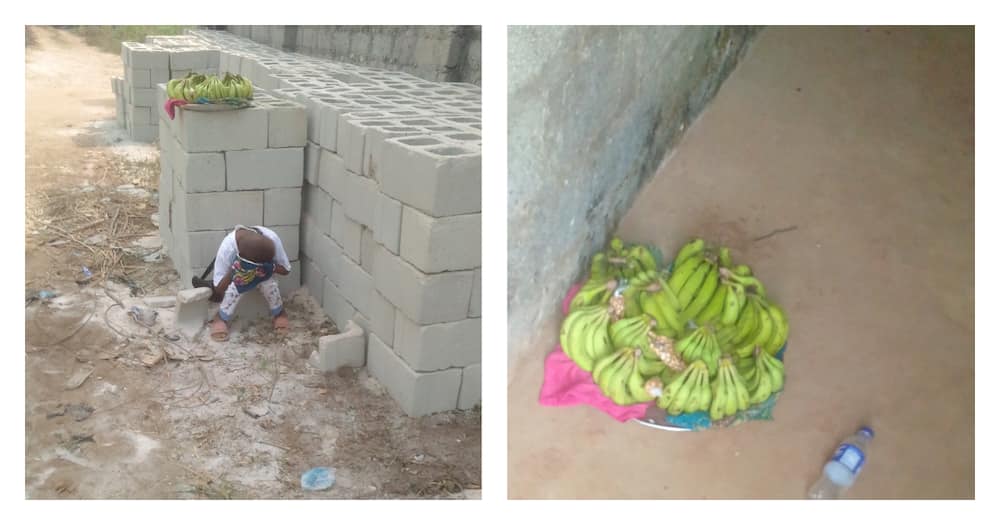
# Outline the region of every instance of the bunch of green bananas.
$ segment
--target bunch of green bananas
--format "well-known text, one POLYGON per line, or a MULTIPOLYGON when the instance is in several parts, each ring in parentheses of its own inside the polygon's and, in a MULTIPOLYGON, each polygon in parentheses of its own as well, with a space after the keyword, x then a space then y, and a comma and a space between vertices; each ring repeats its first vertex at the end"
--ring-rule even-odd
POLYGON ((709 249, 703 239, 694 239, 683 245, 675 257, 671 273, 658 268, 652 252, 644 245, 627 245, 616 236, 606 250, 593 256, 588 280, 573 299, 560 333, 561 346, 572 360, 593 375, 594 381, 613 402, 624 405, 658 398, 657 405, 673 414, 707 410, 714 421, 765 401, 783 387, 784 365, 773 356, 783 347, 789 333, 785 311, 767 298, 765 287, 747 265, 735 265, 729 248, 709 249))
POLYGON ((202 99, 212 100, 239 99, 252 99, 253 89, 251 82, 243 76, 227 73, 223 79, 213 76, 208 76, 196 73, 191 73, 182 79, 173 79, 168 82, 166 88, 168 97, 172 99, 181 99, 192 102, 202 99))
POLYGON ((783 363, 766 352, 757 349, 752 357, 746 358, 741 358, 737 364, 737 368, 745 382, 747 389, 751 392, 750 399, 751 404, 761 403, 769 398, 773 393, 781 391, 784 385, 784 367, 783 363))
POLYGON ((686 362, 703 361, 707 367, 710 377, 715 378, 718 370, 719 361, 722 356, 722 349, 712 325, 703 325, 692 330, 676 342, 676 348, 680 357, 686 362))
POLYGON ((738 411, 746 410, 750 404, 750 395, 748 389, 731 358, 727 356, 719 360, 719 370, 712 386, 712 401, 708 411, 712 420, 717 420, 733 415, 738 411))
POLYGON ((709 370, 705 362, 701 360, 697 360, 690 363, 686 368, 683 373, 673 378, 667 385, 661 396, 657 399, 657 405, 672 414, 688 413, 707 410, 710 406, 713 398, 710 386, 709 370))
POLYGON ((563 322, 560 332, 560 343, 564 351, 578 366, 587 371, 592 371, 596 362, 613 351, 609 330, 611 319, 610 307, 606 305, 593 305, 579 308, 569 314, 563 322))
POLYGON ((595 382, 606 396, 618 405, 626 405, 654 400, 655 395, 659 394, 662 388, 662 381, 656 377, 651 377, 647 380, 648 375, 643 373, 642 365, 645 361, 642 349, 625 347, 616 350, 611 354, 598 361, 594 367, 593 376, 595 382))

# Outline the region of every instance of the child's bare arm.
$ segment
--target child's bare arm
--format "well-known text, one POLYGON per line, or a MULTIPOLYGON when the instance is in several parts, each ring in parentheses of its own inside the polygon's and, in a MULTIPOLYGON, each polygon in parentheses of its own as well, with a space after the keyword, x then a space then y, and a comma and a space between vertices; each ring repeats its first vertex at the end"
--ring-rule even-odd
POLYGON ((211 298, 211 302, 221 302, 226 292, 232 281, 233 272, 231 269, 213 289, 213 294, 211 298))

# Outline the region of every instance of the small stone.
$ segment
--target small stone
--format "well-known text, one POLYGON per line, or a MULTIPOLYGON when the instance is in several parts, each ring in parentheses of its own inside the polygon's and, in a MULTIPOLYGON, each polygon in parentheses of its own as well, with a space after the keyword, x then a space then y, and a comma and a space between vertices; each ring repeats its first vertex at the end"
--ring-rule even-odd
POLYGON ((249 406, 243 408, 244 413, 256 419, 264 416, 268 414, 270 410, 266 403, 260 403, 260 404, 249 406))
POLYGON ((202 301, 206 301, 212 296, 212 290, 208 288, 194 288, 192 289, 186 289, 178 292, 176 298, 177 304, 189 304, 202 301))

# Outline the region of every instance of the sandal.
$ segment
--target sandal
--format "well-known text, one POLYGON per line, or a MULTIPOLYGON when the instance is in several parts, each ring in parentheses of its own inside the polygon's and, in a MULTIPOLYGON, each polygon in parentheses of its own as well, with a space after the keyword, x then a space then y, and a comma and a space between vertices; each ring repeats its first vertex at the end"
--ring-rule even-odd
POLYGON ((211 322, 210 328, 210 332, 212 339, 218 342, 227 342, 229 339, 228 327, 225 321, 217 318, 211 322))

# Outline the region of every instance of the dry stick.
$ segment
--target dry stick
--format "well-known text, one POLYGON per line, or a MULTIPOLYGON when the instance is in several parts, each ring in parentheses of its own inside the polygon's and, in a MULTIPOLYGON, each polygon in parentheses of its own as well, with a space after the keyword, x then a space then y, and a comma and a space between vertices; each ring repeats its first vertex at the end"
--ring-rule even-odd
POLYGON ((760 241, 775 235, 781 233, 789 232, 797 229, 796 225, 788 227, 774 230, 773 231, 765 235, 753 239, 753 243, 754 242, 760 241))

